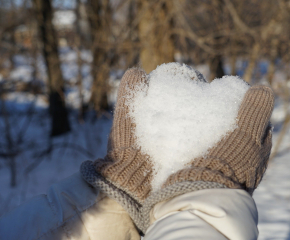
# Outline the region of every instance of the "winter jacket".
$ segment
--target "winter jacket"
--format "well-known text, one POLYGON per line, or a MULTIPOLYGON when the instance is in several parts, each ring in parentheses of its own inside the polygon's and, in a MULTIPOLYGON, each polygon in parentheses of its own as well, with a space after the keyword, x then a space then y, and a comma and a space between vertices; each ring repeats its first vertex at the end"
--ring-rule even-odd
MULTIPOLYGON (((0 240, 19 239, 23 240, 28 239, 62 240, 73 239, 107 240, 115 239, 120 240, 141 239, 132 221, 127 213, 119 204, 99 191, 91 187, 83 180, 79 174, 75 174, 70 177, 52 186, 47 195, 41 195, 32 199, 0 218, 0 240)), ((151 210, 150 219, 152 224, 148 229, 143 240, 155 240, 214 239, 218 240, 223 239, 246 240, 257 239, 258 234, 257 227, 257 210, 254 202, 250 195, 243 190, 225 189, 208 189, 184 194, 167 201, 159 203, 151 210)))
POLYGON ((50 187, 47 195, 40 195, 34 198, 8 213, 0 217, 0 239, 3 240, 45 240, 65 240, 69 239, 86 240, 112 240, 116 239, 125 240, 140 240, 139 234, 126 211, 116 202, 94 188, 90 187, 81 177, 79 172, 50 187))
POLYGON ((181 195, 170 200, 159 203, 151 210, 150 217, 151 225, 146 232, 144 240, 183 240, 187 239, 194 240, 212 239, 219 240, 231 239, 236 240, 253 240, 258 238, 258 232, 257 227, 258 219, 258 215, 255 203, 251 196, 245 190, 225 189, 207 189, 181 195))

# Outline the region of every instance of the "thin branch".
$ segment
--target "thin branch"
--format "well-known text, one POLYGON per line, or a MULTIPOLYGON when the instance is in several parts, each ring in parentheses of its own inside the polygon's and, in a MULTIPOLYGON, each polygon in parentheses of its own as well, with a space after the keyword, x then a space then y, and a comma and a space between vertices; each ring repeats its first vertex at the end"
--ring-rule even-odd
POLYGON ((244 23, 238 14, 234 6, 230 0, 224 0, 225 4, 228 9, 230 14, 232 17, 234 22, 243 32, 248 33, 254 37, 255 39, 257 36, 256 31, 254 31, 244 23))
POLYGON ((181 29, 172 29, 172 33, 178 35, 186 37, 191 40, 195 42, 198 46, 206 52, 210 54, 221 54, 222 52, 223 51, 218 51, 212 48, 205 44, 205 42, 204 38, 198 36, 192 31, 187 31, 183 29, 179 28, 181 29))

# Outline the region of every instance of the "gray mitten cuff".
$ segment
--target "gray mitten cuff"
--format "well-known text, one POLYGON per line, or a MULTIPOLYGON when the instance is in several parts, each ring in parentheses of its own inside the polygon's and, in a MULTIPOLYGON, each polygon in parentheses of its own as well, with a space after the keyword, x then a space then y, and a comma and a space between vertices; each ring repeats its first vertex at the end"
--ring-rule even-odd
POLYGON ((93 161, 86 161, 81 164, 80 171, 82 176, 85 181, 94 187, 99 189, 106 194, 109 198, 113 199, 121 205, 128 213, 141 233, 143 228, 144 229, 143 225, 143 221, 141 215, 141 204, 135 200, 125 192, 107 180, 97 172, 96 173, 95 167, 93 161))

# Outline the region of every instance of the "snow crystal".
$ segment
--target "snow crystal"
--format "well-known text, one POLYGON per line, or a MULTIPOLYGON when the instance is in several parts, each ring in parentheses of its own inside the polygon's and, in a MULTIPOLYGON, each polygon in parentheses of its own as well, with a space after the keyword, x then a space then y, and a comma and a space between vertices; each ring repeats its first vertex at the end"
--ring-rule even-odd
POLYGON ((149 84, 141 85, 135 88, 137 92, 128 97, 127 102, 131 110, 129 113, 131 117, 136 124, 135 132, 137 145, 144 154, 148 154, 154 166, 154 175, 152 183, 153 191, 159 190, 170 174, 174 173, 183 168, 194 159, 201 156, 206 156, 208 150, 220 141, 222 137, 236 128, 236 119, 239 107, 245 93, 250 86, 241 79, 234 76, 225 76, 220 79, 216 79, 210 83, 202 79, 198 79, 198 73, 184 64, 174 63, 170 63, 161 65, 147 76, 149 84))

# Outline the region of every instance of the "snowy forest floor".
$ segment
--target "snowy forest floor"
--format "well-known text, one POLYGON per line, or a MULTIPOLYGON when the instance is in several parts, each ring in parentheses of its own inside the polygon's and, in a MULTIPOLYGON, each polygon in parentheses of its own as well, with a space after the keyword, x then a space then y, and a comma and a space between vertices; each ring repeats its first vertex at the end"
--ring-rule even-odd
MULTIPOLYGON (((290 153, 289 149, 290 137, 290 132, 288 131, 283 141, 281 148, 276 156, 269 165, 265 175, 261 183, 253 195, 258 209, 259 217, 259 240, 290 239, 290 176, 289 172, 290 166, 290 153)), ((278 133, 276 132, 273 137, 274 137, 273 143, 275 144, 278 133)))

